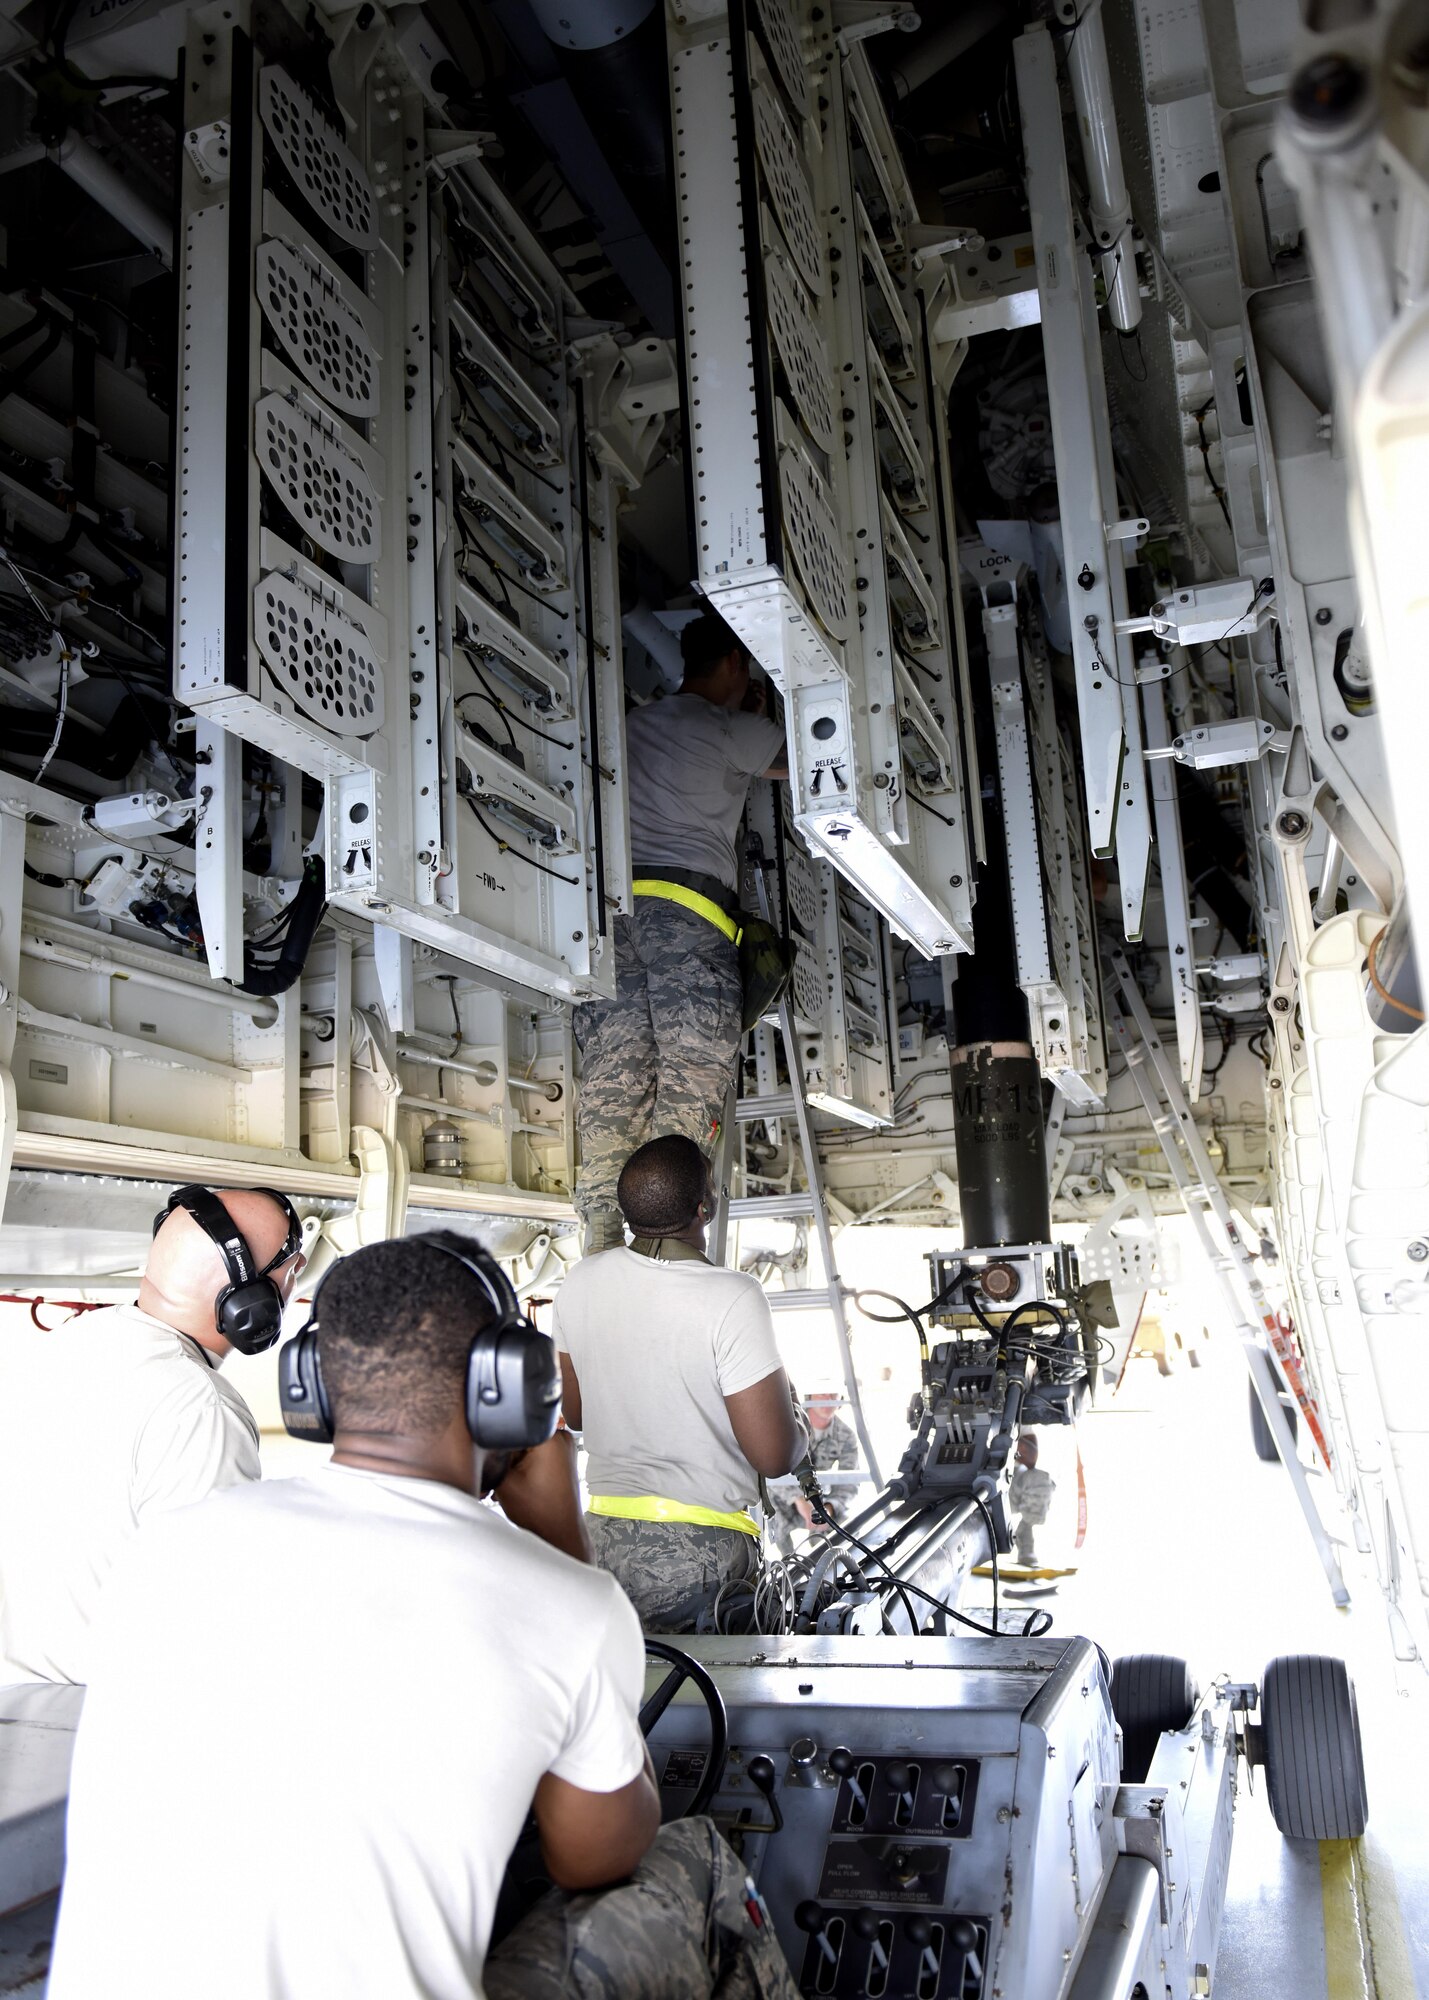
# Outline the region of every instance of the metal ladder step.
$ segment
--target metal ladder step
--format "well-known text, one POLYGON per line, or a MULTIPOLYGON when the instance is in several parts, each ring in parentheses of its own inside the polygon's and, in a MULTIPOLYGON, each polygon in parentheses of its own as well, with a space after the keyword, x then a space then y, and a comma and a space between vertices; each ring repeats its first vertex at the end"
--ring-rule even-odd
POLYGON ((846 1296, 841 1285, 818 1286, 780 1291, 766 1291, 766 1300, 773 1313, 813 1309, 827 1311, 846 1296))
POLYGON ((735 1105, 735 1116, 739 1123, 748 1123, 763 1119, 791 1117, 795 1112, 795 1101, 791 1092, 757 1094, 737 1099, 735 1105))
POLYGON ((752 1218, 779 1219, 796 1219, 815 1215, 818 1204, 812 1194, 806 1192, 797 1194, 731 1198, 725 1206, 730 1219, 752 1218))

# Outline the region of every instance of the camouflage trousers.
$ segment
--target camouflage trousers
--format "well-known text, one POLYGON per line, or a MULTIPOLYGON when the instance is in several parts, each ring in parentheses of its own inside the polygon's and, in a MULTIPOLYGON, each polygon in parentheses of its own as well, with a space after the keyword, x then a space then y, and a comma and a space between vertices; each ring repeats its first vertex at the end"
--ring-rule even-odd
POLYGON ((628 1882, 603 1891, 571 1895, 552 1890, 487 1959, 483 1977, 487 2000, 788 2000, 797 2000, 797 1990, 772 1930, 756 1929, 744 1903, 744 1868, 707 1817, 662 1826, 651 1849, 628 1882))
POLYGON ((711 1607, 722 1585, 752 1578, 759 1565, 759 1542, 740 1530, 709 1527, 690 1523, 630 1520, 589 1514, 585 1518, 597 1565, 616 1578, 637 1612, 644 1631, 667 1634, 695 1631, 700 1614, 711 1607))
POLYGON ((574 1203, 584 1220, 597 1210, 615 1210, 618 1175, 631 1154, 650 1139, 674 1133, 690 1137, 709 1154, 723 1113, 741 1039, 742 988, 735 945, 711 923, 679 905, 660 898, 639 897, 631 914, 615 918, 616 996, 581 1005, 574 1013, 574 1034, 582 1059, 576 1115, 581 1158, 574 1203))

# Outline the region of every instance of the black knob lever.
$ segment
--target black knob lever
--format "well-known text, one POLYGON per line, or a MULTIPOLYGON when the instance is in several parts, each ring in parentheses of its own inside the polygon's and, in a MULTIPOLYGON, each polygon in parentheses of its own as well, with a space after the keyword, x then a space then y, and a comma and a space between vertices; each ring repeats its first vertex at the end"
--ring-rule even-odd
POLYGON ((768 1804, 772 1819, 772 1827, 768 1830, 776 1833, 782 1831, 784 1823, 777 1796, 775 1764, 767 1755, 759 1754, 750 1759, 746 1768, 750 1780, 760 1792, 768 1804))
POLYGON ((949 1928, 949 1942, 964 1956, 964 1978, 970 1977, 978 1987, 982 1983, 983 1969, 977 1949, 979 1934, 977 1929, 966 1917, 953 1922, 949 1928))
POLYGON ((862 1906, 854 1914, 851 1921, 853 1930, 858 1937, 870 1944, 872 1961, 880 1971, 886 1970, 889 1962, 887 1953, 880 1936, 882 1921, 873 1911, 862 1906))
POLYGON ((932 1948, 933 1927, 930 1918, 920 1914, 908 1917, 904 1924, 905 1934, 912 1943, 921 1948, 922 1954, 920 1972, 931 1976, 937 1974, 939 1967, 939 1958, 932 1948))
POLYGON ((825 1929, 826 1917, 823 1908, 817 1901, 806 1899, 797 1905, 794 1912, 794 1920, 797 1926, 811 1935, 825 1957, 832 1965, 837 1965, 838 1953, 827 1937, 825 1929))

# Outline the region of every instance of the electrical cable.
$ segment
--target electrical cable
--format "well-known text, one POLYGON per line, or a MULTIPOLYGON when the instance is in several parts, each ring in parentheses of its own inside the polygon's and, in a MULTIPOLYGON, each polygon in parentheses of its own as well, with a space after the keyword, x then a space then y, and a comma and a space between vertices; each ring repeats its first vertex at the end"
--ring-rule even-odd
MULTIPOLYGON (((958 1610, 910 1581, 898 1577, 877 1550, 869 1547, 840 1524, 831 1520, 821 1502, 818 1512, 834 1534, 854 1547, 868 1560, 878 1565, 887 1576, 891 1585, 900 1592, 910 1592, 934 1607, 941 1615, 949 1617, 986 1637, 1002 1636, 989 1627, 958 1610)), ((1051 1614, 1045 1611, 1034 1612, 1021 1636, 1033 1638, 1051 1627, 1051 1614), (1047 1622, 1035 1631, 1028 1629, 1037 1618, 1045 1618, 1047 1622)))
POLYGON ((1210 467, 1209 446, 1205 429, 1205 417, 1215 405, 1216 397, 1212 395, 1201 407, 1191 413, 1197 426, 1200 453, 1202 457, 1206 478, 1219 505, 1229 531, 1234 532, 1225 489, 1216 479, 1210 467))
POLYGON ((951 827, 956 825, 955 819, 945 814, 932 805, 910 786, 907 790, 906 797, 946 825, 951 827))
POLYGON ((536 727, 492 692, 489 684, 471 659, 469 650, 463 649, 472 672, 481 684, 481 693, 471 691, 456 698, 456 706, 467 700, 484 698, 500 712, 510 736, 510 720, 534 736, 569 754, 574 754, 574 746, 536 727))
POLYGON ((538 871, 569 886, 580 887, 579 879, 566 876, 557 870, 514 847, 508 842, 493 832, 469 794, 463 794, 466 803, 479 824, 501 853, 511 853, 538 871))
POLYGON ((311 855, 306 858, 302 880, 289 908, 277 958, 266 960, 258 957, 251 944, 245 944, 243 979, 237 983, 238 991, 270 998, 288 991, 300 978, 315 934, 327 908, 325 863, 321 856, 311 855))
POLYGON ((974 1493, 972 1498, 982 1517, 988 1532, 993 1593, 993 1605, 992 1620, 994 1629, 1000 1633, 999 1579, 999 1554, 996 1527, 990 1510, 982 1497, 974 1493))
POLYGON ((921 1378, 926 1389, 930 1378, 931 1356, 927 1334, 920 1312, 892 1293, 878 1288, 864 1288, 852 1294, 855 1306, 867 1318, 877 1323, 898 1324, 905 1318, 914 1326, 919 1345, 921 1378), (900 1310, 897 1315, 882 1315, 867 1311, 862 1302, 867 1296, 885 1299, 899 1306, 900 1310))
POLYGON ((1387 1005, 1417 1022, 1423 1022, 1426 1018, 1424 1012, 1398 999, 1382 984, 1376 968, 1377 947, 1388 929, 1387 923, 1374 937, 1367 948, 1366 965, 1369 980, 1376 993, 1387 1005))

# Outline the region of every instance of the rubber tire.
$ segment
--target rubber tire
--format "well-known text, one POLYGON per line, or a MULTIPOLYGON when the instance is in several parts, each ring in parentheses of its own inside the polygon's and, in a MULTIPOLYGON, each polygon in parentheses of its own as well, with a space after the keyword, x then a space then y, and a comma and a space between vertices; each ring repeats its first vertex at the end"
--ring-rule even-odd
POLYGON ((1127 1783, 1144 1783, 1161 1734, 1186 1728, 1194 1712, 1199 1693, 1187 1662, 1174 1656, 1134 1655, 1117 1657, 1113 1665, 1110 1694, 1112 1711, 1123 1733, 1122 1778, 1127 1783))
MULTIPOLYGON (((1252 1439, 1257 1457, 1264 1463, 1279 1463, 1279 1452, 1261 1406, 1254 1382, 1248 1380, 1250 1416, 1252 1439)), ((1298 1418, 1295 1406, 1282 1396, 1280 1405, 1284 1411, 1292 1440, 1298 1438, 1298 1418)))
POLYGON ((1272 1816, 1279 1831, 1287 1838, 1313 1840, 1357 1838, 1365 1832, 1368 1814, 1365 1768, 1354 1686, 1342 1661, 1325 1655, 1277 1656, 1266 1668, 1261 1691, 1261 1719, 1267 1795, 1272 1816))

